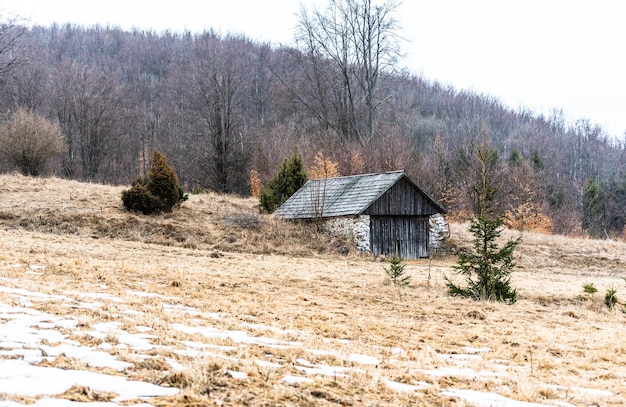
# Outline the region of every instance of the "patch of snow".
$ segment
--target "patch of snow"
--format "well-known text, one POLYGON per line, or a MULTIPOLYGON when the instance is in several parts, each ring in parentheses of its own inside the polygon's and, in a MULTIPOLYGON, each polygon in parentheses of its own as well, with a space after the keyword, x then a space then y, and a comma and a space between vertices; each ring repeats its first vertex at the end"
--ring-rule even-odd
POLYGON ((63 319, 55 321, 55 325, 61 328, 67 329, 70 330, 75 328, 78 324, 78 320, 74 318, 69 318, 67 319, 63 319))
POLYGON ((579 387, 569 387, 557 385, 550 385, 546 384, 541 387, 549 388, 554 390, 567 391, 572 391, 585 394, 585 395, 589 395, 605 397, 611 397, 614 395, 611 391, 596 389, 585 388, 579 387))
MULTIPOLYGON (((10 401, 0 401, 0 407, 82 407, 86 403, 62 399, 48 398, 38 399, 34 404, 22 404, 10 401)), ((118 404, 110 402, 90 402, 88 407, 118 407, 118 404)), ((133 404, 133 407, 153 407, 149 404, 145 403, 133 404)))
POLYGON ((171 366, 173 370, 178 371, 182 371, 186 370, 186 367, 171 358, 165 358, 166 362, 171 366))
POLYGON ((368 356, 369 355, 356 354, 352 353, 354 354, 350 354, 348 360, 351 362, 370 365, 377 365, 381 363, 381 361, 374 357, 368 356))
POLYGON ((149 332, 153 330, 151 327, 143 326, 135 326, 135 329, 139 332, 149 332))
POLYGON ((257 360, 256 363, 257 365, 261 367, 276 368, 281 368, 284 366, 278 363, 261 360, 257 360))
POLYGON ((61 394, 74 385, 86 386, 94 390, 113 392, 119 395, 113 402, 145 397, 166 396, 177 394, 179 390, 175 388, 161 387, 146 382, 136 381, 129 381, 120 376, 114 376, 86 371, 68 370, 49 367, 33 366, 22 361, 10 360, 0 360, 0 393, 30 396, 61 394))
POLYGON ((37 349, 13 349, 6 351, 0 351, 0 356, 7 356, 11 358, 19 357, 23 360, 29 363, 37 364, 41 362, 44 358, 41 351, 37 349))
POLYGON ((0 286, 0 292, 7 294, 21 296, 30 298, 31 300, 35 300, 35 299, 43 301, 43 300, 56 301, 71 301, 71 298, 65 296, 57 295, 51 295, 38 292, 35 292, 20 288, 16 288, 0 286))
POLYGON ((420 372, 431 376, 438 377, 462 377, 468 379, 468 380, 479 379, 483 380, 489 378, 495 378, 501 376, 507 376, 505 372, 499 373, 482 370, 478 372, 473 369, 469 368, 463 368, 445 367, 429 370, 417 370, 420 372))
POLYGON ((114 296, 110 294, 106 293, 88 292, 90 293, 75 293, 81 298, 87 298, 104 300, 108 300, 113 302, 120 303, 125 302, 120 297, 114 296))
POLYGON ((206 352, 190 349, 178 349, 173 351, 175 353, 179 355, 192 358, 209 357, 215 357, 230 361, 236 362, 240 361, 240 359, 221 354, 206 352))
POLYGON ((308 361, 304 359, 300 358, 296 358, 295 361, 297 363, 301 365, 308 366, 312 366, 312 364, 308 361))
POLYGON ((130 309, 126 309, 125 311, 124 309, 124 313, 128 315, 133 315, 137 316, 138 315, 142 315, 143 313, 139 311, 130 309))
POLYGON ((156 347, 149 341, 157 337, 153 335, 139 334, 134 334, 124 333, 117 336, 118 341, 119 343, 129 345, 132 349, 142 351, 150 350, 156 347))
POLYGON ((174 353, 178 354, 178 355, 191 358, 195 358, 200 357, 203 353, 197 350, 188 349, 184 349, 184 350, 179 349, 174 351, 174 353))
POLYGON ((106 351, 108 351, 113 349, 113 347, 110 343, 104 342, 97 346, 97 348, 106 351))
POLYGON ((87 365, 95 367, 108 367, 120 371, 133 366, 134 364, 117 360, 114 356, 106 352, 96 351, 91 348, 61 344, 62 345, 55 346, 39 345, 39 347, 46 356, 58 357, 56 356, 64 355, 69 358, 73 358, 85 362, 87 365))
POLYGON ((23 348, 23 344, 19 342, 14 342, 6 341, 4 342, 0 342, 0 349, 19 349, 23 348))
POLYGON ((317 367, 294 366, 295 368, 307 374, 316 375, 320 375, 338 377, 347 377, 347 375, 343 373, 340 373, 340 371, 344 371, 344 368, 337 368, 329 366, 325 368, 317 367))
POLYGON ((35 345, 39 343, 44 339, 51 343, 56 343, 61 341, 67 336, 57 331, 49 329, 36 329, 35 327, 40 324, 51 323, 55 325, 64 325, 59 318, 53 315, 43 313, 27 308, 15 307, 0 303, 0 321, 7 321, 5 322, 0 322, 0 342, 8 342, 21 343, 27 345, 35 345))
POLYGON ((314 383, 314 380, 310 379, 311 378, 295 376, 287 375, 288 376, 284 376, 281 380, 290 384, 312 383, 314 383))
POLYGON ((313 374, 331 376, 342 377, 346 377, 346 375, 342 373, 351 370, 348 368, 317 364, 312 364, 308 361, 304 359, 299 358, 294 361, 300 365, 294 367, 299 370, 308 374, 313 374))
POLYGON ((207 344, 202 342, 192 341, 182 341, 180 342, 189 348, 200 349, 208 349, 221 350, 225 352, 232 352, 237 350, 238 348, 234 346, 207 344))
POLYGON ((127 290, 127 294, 128 294, 140 297, 149 298, 171 299, 176 299, 173 297, 167 297, 160 294, 155 293, 151 293, 139 291, 135 291, 127 290))
POLYGON ((474 404, 478 406, 491 407, 552 407, 547 405, 535 403, 513 400, 500 395, 496 393, 475 391, 476 390, 469 390, 449 389, 440 393, 440 394, 461 399, 474 404))
POLYGON ((106 333, 111 332, 119 332, 119 330, 120 322, 105 322, 101 323, 98 323, 93 325, 92 327, 97 331, 106 333))
POLYGON ((241 327, 260 330, 266 330, 282 334, 298 334, 298 332, 293 330, 287 330, 278 328, 271 326, 260 324, 254 324, 246 322, 245 322, 240 325, 241 327))
POLYGON ((398 382, 386 379, 383 380, 383 381, 387 387, 388 387, 399 392, 411 392, 425 389, 431 386, 428 383, 415 381, 416 384, 412 385, 398 382))
POLYGON ((225 317, 229 315, 229 313, 224 312, 220 313, 206 313, 202 315, 205 315, 212 318, 212 319, 221 320, 225 317))
POLYGON ((374 348, 386 351, 390 351, 393 354, 402 354, 407 352, 404 349, 395 347, 393 348, 389 348, 381 346, 374 346, 374 348))
POLYGON ((482 360, 482 356, 475 354, 439 354, 436 356, 452 361, 458 361, 477 360, 482 360))
POLYGON ((474 354, 491 352, 491 348, 485 347, 480 348, 466 347, 461 347, 464 351, 470 354, 474 354))
POLYGON ((248 377, 246 373, 244 372, 239 372, 231 370, 227 370, 228 373, 232 378, 242 380, 246 380, 248 377))
POLYGON ((67 303, 61 304, 64 306, 73 309, 79 309, 98 310, 104 307, 104 303, 100 302, 92 302, 90 303, 79 301, 75 303, 67 303))
POLYGON ((173 324, 171 328, 187 334, 200 334, 206 337, 210 338, 229 339, 236 343, 253 344, 262 346, 281 347, 289 348, 302 346, 302 342, 297 342, 283 341, 271 338, 263 337, 250 337, 246 331, 238 331, 228 330, 222 331, 212 327, 192 327, 181 324, 173 324))
POLYGON ((186 306, 174 304, 168 304, 164 303, 162 308, 166 311, 181 311, 185 313, 190 315, 195 316, 201 315, 201 312, 194 308, 186 306))

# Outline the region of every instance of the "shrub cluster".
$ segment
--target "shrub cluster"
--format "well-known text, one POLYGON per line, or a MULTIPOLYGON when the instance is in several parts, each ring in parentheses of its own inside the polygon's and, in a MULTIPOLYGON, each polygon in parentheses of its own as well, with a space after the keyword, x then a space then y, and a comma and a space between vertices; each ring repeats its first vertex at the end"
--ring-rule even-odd
POLYGON ((138 179, 132 183, 131 188, 122 192, 122 200, 124 205, 129 211, 140 212, 146 215, 164 212, 171 212, 174 207, 178 205, 188 198, 178 183, 177 174, 173 168, 169 166, 164 155, 158 151, 154 151, 150 161, 151 167, 147 177, 138 179))
POLYGON ((47 165, 51 158, 65 150, 66 142, 58 124, 49 121, 45 118, 24 108, 19 108, 11 115, 9 120, 0 127, 0 152, 7 156, 11 163, 20 170, 23 175, 38 176, 46 172, 47 165))

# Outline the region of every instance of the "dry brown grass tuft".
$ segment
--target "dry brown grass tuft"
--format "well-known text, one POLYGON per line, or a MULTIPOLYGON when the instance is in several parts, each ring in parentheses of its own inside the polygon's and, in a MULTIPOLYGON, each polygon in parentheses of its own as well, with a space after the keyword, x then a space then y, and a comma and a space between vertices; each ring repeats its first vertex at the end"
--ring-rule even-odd
POLYGON ((108 402, 117 397, 117 394, 110 392, 101 391, 93 390, 88 387, 84 386, 73 386, 63 393, 56 396, 56 398, 69 400, 76 402, 108 402))
MULTIPOLYGON (((174 214, 152 217, 129 214, 121 207, 121 188, 59 180, 0 175, 0 284, 8 289, 24 289, 50 296, 47 301, 31 301, 31 307, 54 315, 73 315, 80 323, 67 337, 86 346, 111 345, 117 359, 133 363, 134 368, 116 374, 182 389, 178 396, 150 399, 152 405, 281 405, 290 406, 371 405, 466 405, 439 392, 452 388, 496 392, 512 399, 550 404, 566 401, 575 405, 626 405, 626 351, 623 328, 626 318, 621 309, 609 310, 603 305, 604 290, 613 285, 621 299, 626 298, 626 243, 524 233, 518 252, 518 269, 513 274, 513 284, 518 290, 518 303, 508 306, 447 297, 444 275, 457 279, 451 268, 456 256, 447 253, 433 259, 407 262, 412 284, 399 295, 384 275, 382 261, 355 254, 339 255, 344 242, 317 233, 306 225, 281 222, 270 216, 256 214, 256 201, 210 193, 193 196, 174 214), (97 339, 87 333, 100 322, 118 322, 127 333, 140 333, 140 326, 150 330, 151 343, 159 346, 141 357, 114 334, 97 339), (237 342, 236 336, 211 337, 175 329, 177 325, 213 327, 221 332, 245 332, 250 336, 302 343, 295 347, 271 347, 237 342), (332 366, 346 369, 346 378, 302 373, 304 361, 312 366, 332 366), (198 358, 180 353, 188 342, 203 344, 207 353, 198 358), (428 384, 419 390, 407 392, 392 390, 386 379, 406 385, 428 384), (455 374, 454 368, 491 372, 496 376, 471 377, 455 374), (598 290, 594 297, 582 301, 583 284, 593 282, 598 290), (310 377, 313 383, 289 384, 281 379, 286 375, 310 377), (366 355, 381 362, 377 365, 364 364, 350 355, 366 355), (180 372, 168 367, 172 359, 186 368, 180 372), (611 391, 610 397, 583 389, 611 391), (467 357, 471 349, 490 349, 467 357), (246 379, 236 379, 233 372, 246 374, 246 379), (282 365, 278 369, 257 361, 282 365), (98 299, 86 296, 98 292, 98 299)), ((452 242, 459 250, 471 244, 466 225, 452 224, 452 242)), ((90 401, 111 397, 77 387, 66 394, 71 400, 90 401)), ((95 370, 80 361, 61 356, 43 363, 58 367, 95 370)), ((24 300, 8 291, 0 293, 1 301, 17 305, 24 300)), ((504 237, 516 237, 520 232, 506 232, 504 237)))

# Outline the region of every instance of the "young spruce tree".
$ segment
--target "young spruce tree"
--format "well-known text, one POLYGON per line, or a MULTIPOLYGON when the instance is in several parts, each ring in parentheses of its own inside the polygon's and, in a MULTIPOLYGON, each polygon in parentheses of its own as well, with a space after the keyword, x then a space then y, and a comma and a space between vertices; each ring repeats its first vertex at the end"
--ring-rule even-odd
POLYGON ((261 211, 267 213, 273 212, 292 195, 306 183, 307 179, 307 175, 304 169, 303 157, 297 149, 294 149, 293 153, 282 162, 278 171, 269 182, 267 187, 261 190, 259 197, 261 211))
POLYGON ((504 222, 503 214, 494 210, 494 200, 498 192, 494 179, 497 161, 496 150, 488 150, 486 138, 486 130, 484 130, 483 143, 477 154, 479 181, 471 189, 474 202, 474 217, 470 221, 469 230, 473 236, 473 244, 471 250, 459 254, 457 265, 453 266, 455 270, 466 278, 467 288, 459 287, 446 278, 450 295, 468 297, 477 300, 489 300, 506 302, 510 304, 516 301, 516 290, 510 286, 510 275, 515 265, 513 253, 522 238, 510 240, 500 248, 496 241, 501 233, 504 222))

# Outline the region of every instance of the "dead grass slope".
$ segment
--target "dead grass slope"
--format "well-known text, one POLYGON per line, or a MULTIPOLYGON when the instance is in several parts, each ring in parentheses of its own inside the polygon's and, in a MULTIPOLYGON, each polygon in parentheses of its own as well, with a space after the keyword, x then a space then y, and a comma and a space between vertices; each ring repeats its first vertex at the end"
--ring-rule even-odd
POLYGON ((258 214, 256 200, 216 194, 211 192, 193 195, 180 208, 171 213, 153 216, 129 213, 122 205, 121 194, 125 187, 85 183, 54 178, 34 178, 15 175, 0 175, 0 224, 4 227, 59 235, 88 236, 95 239, 108 238, 204 250, 254 253, 304 255, 319 253, 355 250, 353 245, 343 240, 315 233, 315 229, 309 225, 280 222, 271 216, 258 214))

